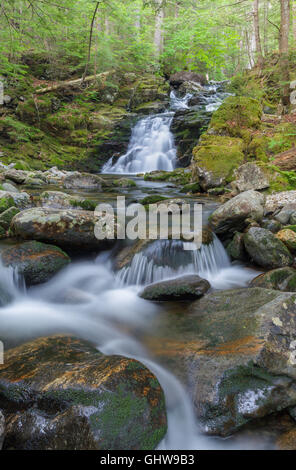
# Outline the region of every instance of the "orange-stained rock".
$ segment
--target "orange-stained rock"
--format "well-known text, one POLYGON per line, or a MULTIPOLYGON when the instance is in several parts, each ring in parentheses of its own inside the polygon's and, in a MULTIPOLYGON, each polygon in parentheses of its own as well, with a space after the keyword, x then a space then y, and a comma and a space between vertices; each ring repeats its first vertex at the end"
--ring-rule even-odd
POLYGON ((154 449, 165 435, 166 429, 166 414, 163 392, 156 378, 147 368, 137 361, 119 356, 105 356, 87 342, 68 336, 54 336, 38 339, 6 352, 5 357, 5 364, 0 366, 0 402, 6 417, 6 431, 4 448, 25 449, 62 449, 101 450, 122 449, 154 449))

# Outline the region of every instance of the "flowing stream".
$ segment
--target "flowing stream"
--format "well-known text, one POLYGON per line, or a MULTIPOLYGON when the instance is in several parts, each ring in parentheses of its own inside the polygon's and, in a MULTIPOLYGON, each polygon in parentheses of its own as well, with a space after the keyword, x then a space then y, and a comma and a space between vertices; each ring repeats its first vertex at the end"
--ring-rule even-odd
MULTIPOLYGON (((45 284, 26 290, 21 278, 11 269, 0 266, 0 276, 4 283, 4 289, 10 297, 10 302, 0 308, 1 337, 5 342, 5 346, 14 346, 22 342, 39 336, 57 333, 69 333, 92 342, 105 354, 118 354, 138 359, 156 375, 164 390, 168 416, 168 431, 166 437, 159 445, 159 449, 209 449, 230 447, 234 445, 224 441, 203 436, 199 431, 194 415, 193 406, 183 386, 175 376, 155 361, 138 332, 152 332, 151 326, 163 308, 140 298, 138 293, 145 284, 190 273, 196 273, 210 281, 212 288, 221 289, 244 286, 257 274, 253 270, 231 263, 221 242, 215 236, 213 242, 197 251, 183 251, 183 243, 176 241, 155 241, 133 257, 130 266, 115 273, 112 267, 112 253, 101 253, 95 261, 81 262, 74 262, 45 284)), ((133 130, 128 152, 118 160, 113 167, 109 161, 104 170, 106 172, 130 172, 134 173, 159 169, 170 170, 174 168, 176 152, 173 137, 169 129, 174 110, 186 107, 190 96, 180 99, 173 93, 171 97, 171 111, 162 115, 147 117, 139 121, 133 130)), ((217 101, 213 98, 206 105, 217 105, 217 101)), ((248 448, 248 443, 241 443, 239 448, 248 448)))

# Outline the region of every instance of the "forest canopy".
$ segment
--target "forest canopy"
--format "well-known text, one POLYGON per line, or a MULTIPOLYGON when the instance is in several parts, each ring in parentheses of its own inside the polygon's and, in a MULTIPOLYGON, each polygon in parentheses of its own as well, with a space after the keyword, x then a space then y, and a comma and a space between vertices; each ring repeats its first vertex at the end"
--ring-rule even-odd
POLYGON ((0 73, 5 76, 16 77, 26 74, 29 69, 38 78, 52 80, 82 75, 87 70, 91 73, 97 73, 113 69, 120 69, 124 71, 146 71, 156 73, 167 74, 186 69, 208 73, 211 79, 223 79, 255 65, 264 56, 278 52, 281 29, 282 4, 286 3, 292 6, 290 20, 292 26, 289 30, 289 43, 294 47, 296 36, 296 15, 295 2, 272 0, 111 0, 95 1, 91 0, 1 0, 0 73))

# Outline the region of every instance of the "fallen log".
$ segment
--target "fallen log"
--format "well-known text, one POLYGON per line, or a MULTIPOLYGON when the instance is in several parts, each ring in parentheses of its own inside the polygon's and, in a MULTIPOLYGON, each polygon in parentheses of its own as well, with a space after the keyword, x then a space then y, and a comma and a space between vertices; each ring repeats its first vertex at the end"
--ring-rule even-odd
POLYGON ((296 147, 293 147, 293 148, 289 150, 276 155, 273 160, 273 164, 280 168, 282 170, 287 171, 291 171, 296 169, 296 147))
POLYGON ((94 75, 88 76, 83 79, 83 78, 67 81, 59 82, 55 84, 45 88, 40 88, 35 90, 34 94, 42 94, 57 90, 62 88, 75 86, 79 86, 84 83, 92 81, 98 79, 105 80, 107 77, 112 71, 109 71, 101 73, 94 75))

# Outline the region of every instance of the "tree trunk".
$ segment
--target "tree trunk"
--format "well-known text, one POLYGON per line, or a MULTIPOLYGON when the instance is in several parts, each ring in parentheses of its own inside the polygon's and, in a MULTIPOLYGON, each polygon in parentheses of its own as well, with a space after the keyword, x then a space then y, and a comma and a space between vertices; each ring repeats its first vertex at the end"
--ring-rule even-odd
POLYGON ((292 19, 293 35, 294 42, 296 42, 296 0, 292 0, 292 19))
POLYGON ((270 1, 268 0, 264 0, 264 20, 263 47, 264 55, 266 56, 268 53, 268 23, 269 15, 270 1))
POLYGON ((156 51, 156 55, 158 56, 162 53, 163 49, 163 41, 162 28, 164 16, 164 11, 162 7, 162 0, 156 0, 157 8, 156 12, 155 27, 154 42, 156 51))
POLYGON ((254 0, 254 5, 253 3, 254 9, 253 13, 254 21, 254 28, 255 36, 256 52, 257 64, 261 70, 263 62, 263 57, 262 50, 260 34, 259 19, 259 0, 254 0))
POLYGON ((284 110, 286 110, 290 102, 290 87, 289 80, 290 82, 289 71, 289 59, 288 55, 289 51, 289 41, 290 19, 290 0, 281 0, 281 20, 279 40, 279 45, 280 61, 282 73, 282 80, 283 84, 281 97, 284 110))
POLYGON ((93 31, 96 16, 100 3, 101 2, 97 2, 94 10, 90 28, 89 36, 88 51, 87 61, 85 67, 84 73, 82 77, 82 83, 84 82, 87 74, 88 69, 90 62, 91 54, 91 50, 93 31))

